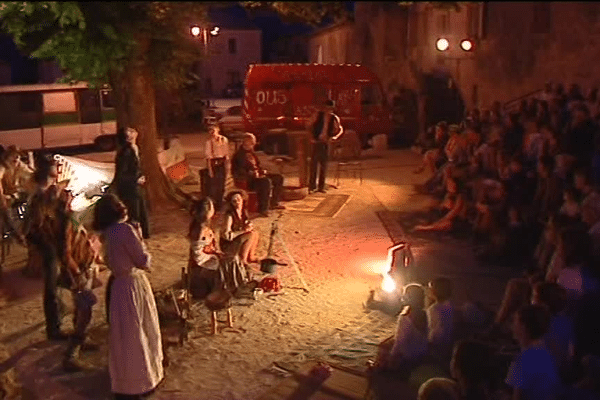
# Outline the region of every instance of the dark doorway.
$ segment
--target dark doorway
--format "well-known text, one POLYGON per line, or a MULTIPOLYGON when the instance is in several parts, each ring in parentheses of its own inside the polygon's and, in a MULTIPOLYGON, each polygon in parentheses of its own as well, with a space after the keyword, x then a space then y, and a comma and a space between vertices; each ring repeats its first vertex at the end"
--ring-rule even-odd
POLYGON ((439 74, 430 74, 425 76, 424 83, 424 90, 427 99, 425 108, 427 127, 434 125, 441 121, 445 121, 451 124, 457 124, 461 122, 463 118, 465 109, 464 102, 452 78, 447 75, 439 74))
POLYGON ((403 88, 399 92, 399 94, 393 97, 391 106, 392 118, 394 125, 394 129, 393 136, 390 141, 390 146, 395 147, 406 147, 413 144, 418 134, 418 118, 417 95, 413 90, 403 88))

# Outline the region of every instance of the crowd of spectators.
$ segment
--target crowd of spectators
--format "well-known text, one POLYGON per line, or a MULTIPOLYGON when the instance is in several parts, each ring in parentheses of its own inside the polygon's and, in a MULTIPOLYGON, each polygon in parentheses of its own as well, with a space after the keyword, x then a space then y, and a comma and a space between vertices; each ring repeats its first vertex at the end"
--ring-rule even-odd
MULTIPOLYGON (((497 103, 487 111, 470 110, 460 125, 449 125, 442 120, 417 142, 423 156, 422 164, 414 173, 427 171, 432 175, 422 189, 439 197, 438 218, 430 224, 417 226, 416 230, 452 231, 457 229, 470 230, 480 259, 487 263, 501 263, 520 270, 523 276, 509 281, 500 307, 486 325, 466 330, 466 315, 453 308, 447 298, 426 308, 428 320, 427 331, 430 354, 444 355, 450 336, 452 353, 441 362, 449 362, 449 375, 426 382, 421 389, 419 399, 433 398, 428 393, 447 393, 441 398, 472 399, 577 399, 600 398, 600 342, 596 336, 600 328, 600 198, 597 188, 600 183, 600 101, 597 88, 592 90, 586 98, 576 84, 566 92, 563 86, 547 84, 541 95, 523 100, 517 110, 507 112, 497 103)), ((393 340, 401 342, 405 339, 398 333, 393 340)))

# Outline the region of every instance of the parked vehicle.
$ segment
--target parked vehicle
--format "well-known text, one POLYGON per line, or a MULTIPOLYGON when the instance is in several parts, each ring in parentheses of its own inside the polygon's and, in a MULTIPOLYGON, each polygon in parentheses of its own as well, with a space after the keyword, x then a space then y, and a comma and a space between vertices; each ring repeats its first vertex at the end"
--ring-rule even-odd
POLYGON ((390 110, 384 97, 380 82, 376 75, 366 67, 359 65, 342 64, 338 65, 308 64, 254 64, 249 66, 246 75, 243 109, 243 118, 246 131, 251 132, 264 141, 274 137, 281 137, 286 132, 306 129, 307 121, 326 99, 333 99, 336 104, 335 112, 340 118, 345 130, 355 130, 365 147, 372 136, 383 133, 389 136, 393 127, 390 110))
POLYGON ((15 145, 23 149, 31 150, 96 144, 103 150, 108 150, 114 147, 116 134, 116 114, 110 89, 91 90, 86 83, 71 84, 45 84, 0 86, 0 144, 5 145, 15 145))
POLYGON ((226 133, 245 130, 242 115, 242 101, 240 97, 236 99, 212 99, 208 100, 208 106, 205 110, 204 118, 205 124, 211 124, 218 123, 223 133, 226 133))

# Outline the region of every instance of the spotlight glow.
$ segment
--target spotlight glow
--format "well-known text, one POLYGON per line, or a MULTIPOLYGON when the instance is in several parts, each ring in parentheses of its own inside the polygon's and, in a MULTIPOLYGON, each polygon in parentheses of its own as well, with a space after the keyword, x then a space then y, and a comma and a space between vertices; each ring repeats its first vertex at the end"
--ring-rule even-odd
POLYGON ((470 40, 466 39, 460 42, 460 46, 462 50, 467 51, 471 51, 473 48, 473 44, 470 40))
POLYGON ((195 26, 191 28, 191 34, 196 37, 200 35, 201 29, 200 27, 196 26, 195 26))
POLYGON ((448 40, 444 38, 441 38, 436 41, 436 49, 439 51, 446 51, 449 47, 449 42, 448 40))
POLYGON ((387 273, 383 275, 383 279, 381 284, 382 290, 388 293, 391 293, 396 290, 396 283, 392 277, 388 274, 387 273))

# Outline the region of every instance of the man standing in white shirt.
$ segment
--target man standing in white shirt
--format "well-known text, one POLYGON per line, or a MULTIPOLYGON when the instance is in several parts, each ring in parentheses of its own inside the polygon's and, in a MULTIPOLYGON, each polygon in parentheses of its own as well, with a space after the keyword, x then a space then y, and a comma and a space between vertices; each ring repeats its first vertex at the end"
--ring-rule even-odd
POLYGON ((205 154, 207 162, 207 169, 209 177, 209 195, 215 203, 215 209, 219 210, 221 208, 225 189, 226 178, 228 173, 229 163, 229 143, 227 138, 221 134, 218 125, 212 125, 209 129, 210 137, 205 146, 205 154))
POLYGON ((335 141, 342 135, 344 131, 339 118, 333 111, 335 107, 335 103, 331 100, 326 100, 323 108, 314 115, 309 122, 309 128, 311 131, 311 138, 312 146, 310 171, 309 192, 311 193, 317 190, 317 168, 321 169, 319 172, 318 191, 325 194, 325 183, 330 141, 335 141))

